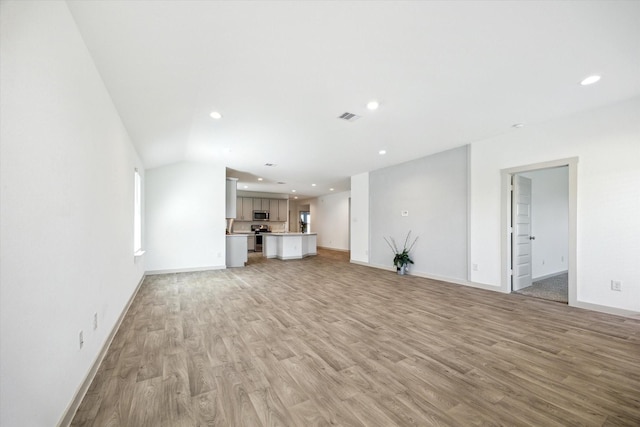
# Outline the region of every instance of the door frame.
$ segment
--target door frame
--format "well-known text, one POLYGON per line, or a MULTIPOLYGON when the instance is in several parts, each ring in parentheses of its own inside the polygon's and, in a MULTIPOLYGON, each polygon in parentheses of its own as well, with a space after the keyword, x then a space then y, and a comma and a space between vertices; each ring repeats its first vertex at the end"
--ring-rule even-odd
POLYGON ((511 184, 512 176, 519 173, 566 166, 568 167, 568 183, 569 187, 568 214, 569 221, 568 228, 568 306, 577 306, 577 187, 577 175, 578 157, 573 157, 503 169, 501 171, 501 268, 502 274, 501 287, 503 291, 508 293, 512 290, 510 269, 512 253, 512 242, 510 230, 511 206, 511 184))

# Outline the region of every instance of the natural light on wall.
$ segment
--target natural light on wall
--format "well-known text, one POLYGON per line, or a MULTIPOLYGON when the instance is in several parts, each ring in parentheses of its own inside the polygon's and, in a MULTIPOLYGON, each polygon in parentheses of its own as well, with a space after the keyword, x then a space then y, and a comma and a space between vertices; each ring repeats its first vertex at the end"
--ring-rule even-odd
POLYGON ((141 256, 144 252, 142 249, 142 219, 141 196, 141 178, 136 168, 134 171, 134 256, 141 256))

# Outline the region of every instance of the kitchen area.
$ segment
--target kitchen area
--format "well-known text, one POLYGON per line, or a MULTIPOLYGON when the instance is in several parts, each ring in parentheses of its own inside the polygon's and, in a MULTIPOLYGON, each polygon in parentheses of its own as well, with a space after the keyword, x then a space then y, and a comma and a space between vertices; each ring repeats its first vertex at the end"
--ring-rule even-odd
POLYGON ((289 213, 289 196, 285 194, 267 193, 260 194, 236 191, 237 180, 233 178, 227 178, 227 227, 227 267, 244 267, 249 260, 249 254, 254 254, 268 258, 277 258, 282 260, 297 259, 317 254, 317 241, 315 233, 289 232, 290 216, 292 213, 297 230, 299 221, 297 212, 289 213))

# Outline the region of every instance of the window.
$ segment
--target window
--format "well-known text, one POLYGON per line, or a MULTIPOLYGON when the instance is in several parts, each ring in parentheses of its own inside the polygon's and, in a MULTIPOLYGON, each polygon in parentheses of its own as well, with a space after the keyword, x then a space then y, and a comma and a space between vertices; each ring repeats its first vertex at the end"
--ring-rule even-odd
POLYGON ((141 256, 144 252, 142 249, 142 211, 141 200, 142 196, 141 191, 141 177, 136 168, 134 171, 134 256, 141 256))

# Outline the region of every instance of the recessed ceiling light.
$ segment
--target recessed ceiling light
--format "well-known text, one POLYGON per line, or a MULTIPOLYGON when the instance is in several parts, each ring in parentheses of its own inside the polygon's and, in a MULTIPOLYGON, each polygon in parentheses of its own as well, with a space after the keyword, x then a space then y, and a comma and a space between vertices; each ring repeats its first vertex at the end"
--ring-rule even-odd
POLYGON ((367 103, 367 108, 370 110, 375 110, 379 107, 379 103, 377 101, 373 100, 367 103))
POLYGON ((314 183, 310 184, 314 187, 317 185, 314 183))
POLYGON ((222 117, 221 113, 217 112, 218 111, 214 111, 210 113, 210 116, 214 119, 221 119, 222 117))
POLYGON ((263 181, 263 178, 259 177, 258 180, 259 181, 263 181))
POLYGON ((379 152, 377 152, 381 155, 385 155, 386 154, 386 150, 379 150, 379 152))
POLYGON ((245 190, 246 189, 249 188, 248 185, 244 185, 245 190))
POLYGON ((601 76, 597 75, 592 75, 582 80, 580 84, 584 86, 593 84, 597 82, 601 79, 601 76))
POLYGON ((521 128, 525 126, 524 123, 515 123, 517 124, 513 124, 512 127, 515 128, 521 128))
POLYGON ((330 191, 334 191, 334 188, 330 188, 330 191))
POLYGON ((294 199, 298 199, 298 196, 295 196, 294 199))
POLYGON ((294 192, 292 193, 294 193, 297 191, 294 189, 290 191, 294 192))

